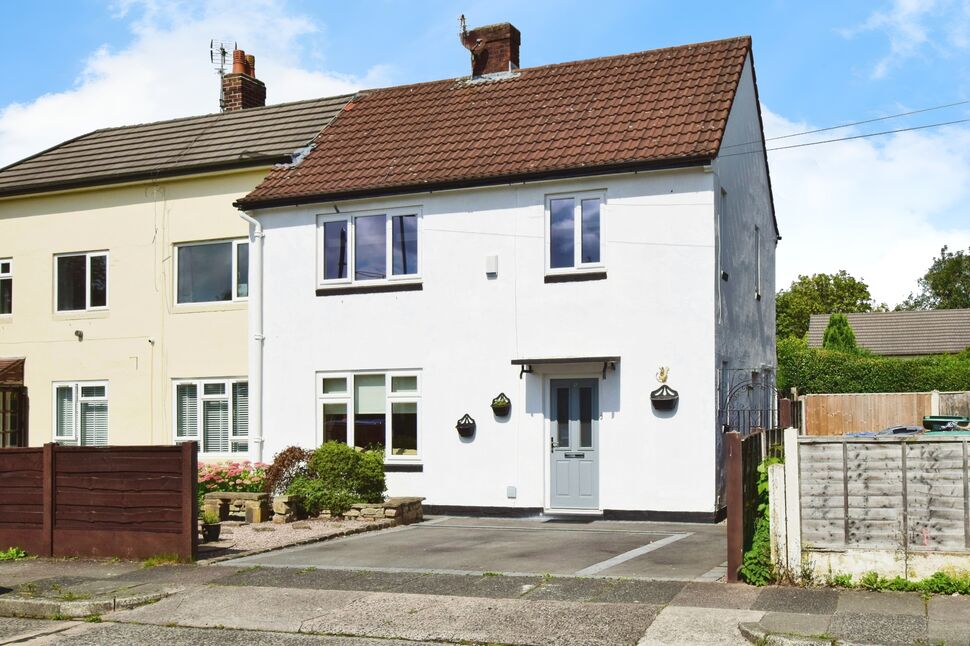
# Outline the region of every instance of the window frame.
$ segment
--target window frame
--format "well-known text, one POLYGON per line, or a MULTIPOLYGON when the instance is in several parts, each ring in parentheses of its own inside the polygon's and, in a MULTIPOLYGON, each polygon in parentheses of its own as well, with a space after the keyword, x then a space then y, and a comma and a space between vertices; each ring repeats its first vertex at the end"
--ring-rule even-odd
POLYGON ((233 385, 240 383, 248 383, 248 377, 217 377, 215 378, 181 379, 172 379, 172 432, 173 442, 177 445, 186 441, 196 441, 199 445, 199 455, 205 457, 231 457, 248 455, 252 440, 249 435, 249 424, 245 436, 235 435, 234 414, 233 385), (230 450, 225 452, 215 451, 205 451, 203 430, 204 420, 203 401, 227 401, 227 415, 229 434, 228 438, 230 450), (195 434, 179 437, 178 432, 178 389, 179 385, 192 385, 196 387, 197 404, 196 415, 195 434), (208 395, 204 393, 206 384, 222 384, 224 389, 222 394, 208 395), (246 442, 248 447, 245 452, 232 450, 233 443, 246 442))
POLYGON ((544 201, 544 229, 543 233, 544 249, 544 270, 546 276, 580 273, 603 272, 607 266, 606 252, 607 208, 606 189, 595 189, 546 194, 544 201), (574 199, 573 228, 573 266, 552 268, 551 235, 551 204, 553 200, 570 198, 574 199), (596 198, 600 200, 599 227, 599 244, 600 258, 598 262, 582 263, 582 201, 596 198))
POLYGON ((108 250, 98 250, 100 251, 73 252, 54 254, 54 309, 57 314, 63 314, 67 315, 88 312, 107 311, 110 306, 110 255, 108 250), (59 309, 59 258, 80 257, 85 257, 85 307, 78 309, 69 309, 63 310, 59 309), (105 304, 101 306, 91 306, 91 289, 92 283, 91 262, 94 257, 105 257, 105 304))
MULTIPOLYGON (((12 257, 0 257, 0 281, 10 280, 10 289, 13 290, 14 274, 14 263, 12 257), (3 264, 7 264, 8 268, 5 272, 2 268, 3 264)), ((11 303, 10 312, 4 312, 0 311, 0 318, 13 316, 13 300, 11 296, 11 303)))
POLYGON ((81 380, 77 381, 52 381, 52 399, 51 403, 52 417, 52 441, 57 442, 70 441, 76 442, 80 447, 80 407, 83 402, 104 402, 108 407, 108 421, 109 425, 107 431, 110 437, 110 388, 108 380, 81 380), (73 419, 72 436, 57 435, 57 389, 69 386, 72 390, 73 419), (104 386, 104 396, 94 397, 82 397, 82 387, 92 387, 104 386))
POLYGON ((383 375, 385 379, 385 426, 384 457, 386 463, 420 463, 422 459, 422 408, 421 401, 422 375, 420 370, 364 370, 360 371, 318 371, 315 376, 316 395, 315 399, 316 413, 316 446, 321 446, 323 442, 323 405, 328 403, 333 404, 345 404, 347 412, 347 446, 355 446, 354 425, 354 377, 383 375), (391 453, 393 442, 393 422, 392 407, 393 403, 414 403, 416 407, 416 422, 415 455, 399 455, 391 453), (393 377, 413 377, 417 380, 415 390, 396 393, 392 392, 393 377), (323 393, 323 379, 344 378, 348 387, 344 393, 323 393))
POLYGON ((234 303, 243 303, 248 301, 248 277, 247 281, 247 296, 242 297, 238 296, 238 249, 242 244, 249 245, 249 237, 229 238, 187 242, 173 243, 174 250, 173 257, 173 300, 176 308, 210 307, 221 304, 234 303), (179 250, 184 247, 221 244, 230 243, 231 263, 230 261, 231 295, 230 300, 220 300, 185 302, 179 302, 179 250))
POLYGON ((424 264, 423 223, 423 212, 421 207, 415 206, 342 212, 331 214, 317 214, 316 228, 317 244, 316 283, 318 288, 355 286, 364 288, 368 286, 404 283, 421 283, 424 264), (356 218, 381 215, 385 216, 385 277, 381 279, 359 280, 354 278, 356 258, 356 218), (398 275, 393 275, 393 235, 392 224, 394 216, 415 216, 416 222, 418 272, 398 275), (348 222, 347 253, 347 278, 325 279, 325 243, 324 238, 325 224, 339 221, 348 222))

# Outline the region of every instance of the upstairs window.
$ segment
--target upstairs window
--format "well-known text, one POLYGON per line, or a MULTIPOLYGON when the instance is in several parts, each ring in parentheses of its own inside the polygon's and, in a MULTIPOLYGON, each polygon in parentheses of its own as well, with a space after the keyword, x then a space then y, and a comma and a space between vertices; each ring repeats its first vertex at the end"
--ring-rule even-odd
POLYGON ((396 210, 375 214, 320 216, 318 224, 320 257, 319 284, 348 284, 414 279, 419 277, 419 251, 418 247, 419 229, 419 215, 413 210, 396 210))
POLYGON ((193 380, 175 382, 175 441, 195 440, 200 442, 200 452, 208 454, 235 454, 248 452, 248 382, 244 380, 193 380))
POLYGON ((183 244, 177 247, 176 300, 177 304, 187 304, 221 302, 244 300, 248 297, 249 240, 237 240, 206 243, 183 244))
POLYGON ((12 259, 0 259, 0 315, 8 315, 12 314, 13 269, 12 259))
POLYGON ((55 280, 56 300, 56 308, 58 312, 65 312, 103 309, 107 308, 108 276, 108 253, 104 251, 61 255, 56 257, 56 276, 55 280))
POLYGON ((54 388, 54 441, 64 445, 87 446, 104 446, 108 444, 108 382, 73 382, 71 383, 55 383, 54 388))
POLYGON ((546 204, 547 262, 547 273, 557 273, 587 269, 601 269, 604 265, 604 254, 602 212, 604 197, 602 193, 580 193, 571 195, 548 196, 546 204))

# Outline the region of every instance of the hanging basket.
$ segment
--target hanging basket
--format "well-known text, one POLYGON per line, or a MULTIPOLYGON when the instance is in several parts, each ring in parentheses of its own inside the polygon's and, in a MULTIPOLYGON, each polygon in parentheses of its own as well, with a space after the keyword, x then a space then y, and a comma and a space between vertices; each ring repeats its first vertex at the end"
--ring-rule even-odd
POLYGON ((493 399, 491 404, 491 408, 496 417, 505 417, 509 415, 511 410, 511 402, 507 396, 503 392, 493 399))
POLYGON ((659 411, 670 411, 676 409, 679 399, 679 395, 677 391, 664 384, 657 389, 651 392, 650 397, 653 407, 659 411))
POLYGON ((466 413, 461 419, 459 419, 456 425, 456 429, 461 437, 470 437, 474 435, 476 428, 476 421, 466 413))

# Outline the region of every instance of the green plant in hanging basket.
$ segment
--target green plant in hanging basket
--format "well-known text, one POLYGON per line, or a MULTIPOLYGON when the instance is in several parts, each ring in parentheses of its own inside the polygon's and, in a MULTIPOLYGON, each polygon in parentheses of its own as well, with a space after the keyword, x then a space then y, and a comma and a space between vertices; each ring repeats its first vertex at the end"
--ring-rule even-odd
POLYGON ((502 392, 491 401, 491 408, 496 416, 501 417, 509 416, 511 409, 511 400, 502 392))

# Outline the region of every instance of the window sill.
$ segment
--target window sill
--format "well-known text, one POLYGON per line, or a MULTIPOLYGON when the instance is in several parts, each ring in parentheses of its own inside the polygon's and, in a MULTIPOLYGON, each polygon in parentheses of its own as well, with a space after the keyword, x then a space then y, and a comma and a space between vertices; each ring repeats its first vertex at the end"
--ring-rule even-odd
POLYGON ((88 310, 55 311, 54 316, 55 320, 66 320, 97 319, 109 318, 109 310, 105 308, 100 309, 88 310))
POLYGON ((605 271, 579 271, 571 273, 552 274, 544 276, 544 282, 548 284, 553 283, 580 282, 600 280, 605 280, 607 277, 607 272, 605 271))
POLYGON ((384 473, 403 472, 423 472, 423 463, 392 462, 385 462, 384 467, 384 473))
POLYGON ((248 308, 248 301, 243 300, 237 301, 221 301, 201 303, 188 303, 176 304, 170 313, 174 314, 210 313, 213 312, 244 311, 248 308))
POLYGON ((356 285, 336 287, 325 287, 316 289, 316 296, 333 296, 358 294, 421 291, 423 290, 423 283, 419 282, 402 282, 400 283, 360 284, 356 285))

